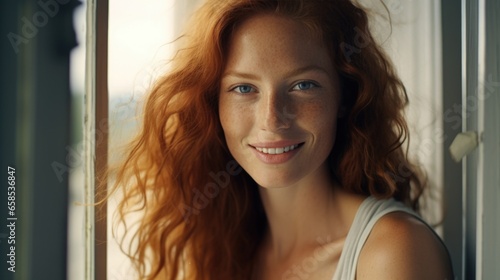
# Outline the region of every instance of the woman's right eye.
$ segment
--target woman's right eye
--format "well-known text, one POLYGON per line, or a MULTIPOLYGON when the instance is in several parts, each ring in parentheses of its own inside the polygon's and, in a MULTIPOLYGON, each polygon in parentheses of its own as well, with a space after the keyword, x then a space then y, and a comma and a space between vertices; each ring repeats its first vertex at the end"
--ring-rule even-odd
POLYGON ((230 90, 242 94, 246 94, 250 93, 255 92, 255 89, 248 85, 240 85, 235 87, 234 87, 230 90))

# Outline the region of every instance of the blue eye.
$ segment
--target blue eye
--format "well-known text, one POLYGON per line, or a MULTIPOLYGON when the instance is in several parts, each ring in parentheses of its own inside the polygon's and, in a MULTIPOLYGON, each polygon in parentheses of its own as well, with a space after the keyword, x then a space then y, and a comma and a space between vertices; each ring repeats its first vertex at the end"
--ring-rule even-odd
POLYGON ((315 87, 318 87, 318 85, 312 82, 308 81, 304 81, 297 83, 293 88, 293 90, 308 90, 315 87))
POLYGON ((242 94, 245 94, 250 93, 255 91, 251 86, 247 85, 241 85, 234 87, 232 90, 242 94))

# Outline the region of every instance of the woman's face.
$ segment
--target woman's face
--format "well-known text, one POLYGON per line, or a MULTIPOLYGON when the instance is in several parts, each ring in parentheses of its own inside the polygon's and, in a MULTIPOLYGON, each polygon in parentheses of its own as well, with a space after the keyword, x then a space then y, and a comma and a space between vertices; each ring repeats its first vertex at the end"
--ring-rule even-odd
POLYGON ((268 188, 291 186, 327 170, 325 161, 333 148, 336 130, 337 113, 339 108, 340 96, 337 76, 325 46, 322 41, 312 35, 302 23, 281 17, 270 15, 258 15, 250 18, 235 29, 229 45, 228 60, 221 79, 219 103, 219 116, 229 150, 235 159, 259 185, 268 188))

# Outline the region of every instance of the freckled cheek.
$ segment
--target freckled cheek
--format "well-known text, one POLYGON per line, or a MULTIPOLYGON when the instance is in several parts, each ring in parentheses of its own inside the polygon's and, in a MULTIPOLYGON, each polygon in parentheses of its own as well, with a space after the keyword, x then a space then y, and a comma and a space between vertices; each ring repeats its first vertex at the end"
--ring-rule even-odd
POLYGON ((249 130, 249 126, 251 122, 249 119, 249 114, 245 108, 229 102, 221 102, 219 105, 219 115, 221 123, 227 143, 230 146, 234 145, 238 142, 242 142, 240 141, 247 136, 249 130))
POLYGON ((323 102, 315 102, 317 103, 308 104, 305 106, 298 107, 296 111, 297 120, 308 128, 314 131, 330 130, 334 129, 336 124, 337 118, 337 110, 338 110, 336 106, 331 106, 323 102))
POLYGON ((298 115, 297 121, 297 125, 308 131, 313 137, 313 142, 312 142, 315 152, 321 155, 326 155, 330 153, 334 146, 336 132, 337 114, 337 107, 325 102, 316 102, 313 104, 308 104, 311 106, 303 106, 298 115))

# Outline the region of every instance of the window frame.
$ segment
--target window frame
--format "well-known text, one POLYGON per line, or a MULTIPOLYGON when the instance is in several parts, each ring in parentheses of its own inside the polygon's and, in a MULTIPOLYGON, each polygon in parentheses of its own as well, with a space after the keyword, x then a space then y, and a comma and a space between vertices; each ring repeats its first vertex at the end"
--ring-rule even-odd
POLYGON ((85 155, 85 202, 87 206, 84 213, 85 225, 85 263, 84 267, 85 279, 106 280, 107 275, 107 203, 105 199, 107 195, 107 184, 105 171, 107 167, 108 153, 108 104, 109 100, 108 91, 108 26, 109 0, 87 0, 86 19, 87 23, 86 46, 85 108, 84 123, 85 155), (95 203, 99 204, 94 207, 95 203))

